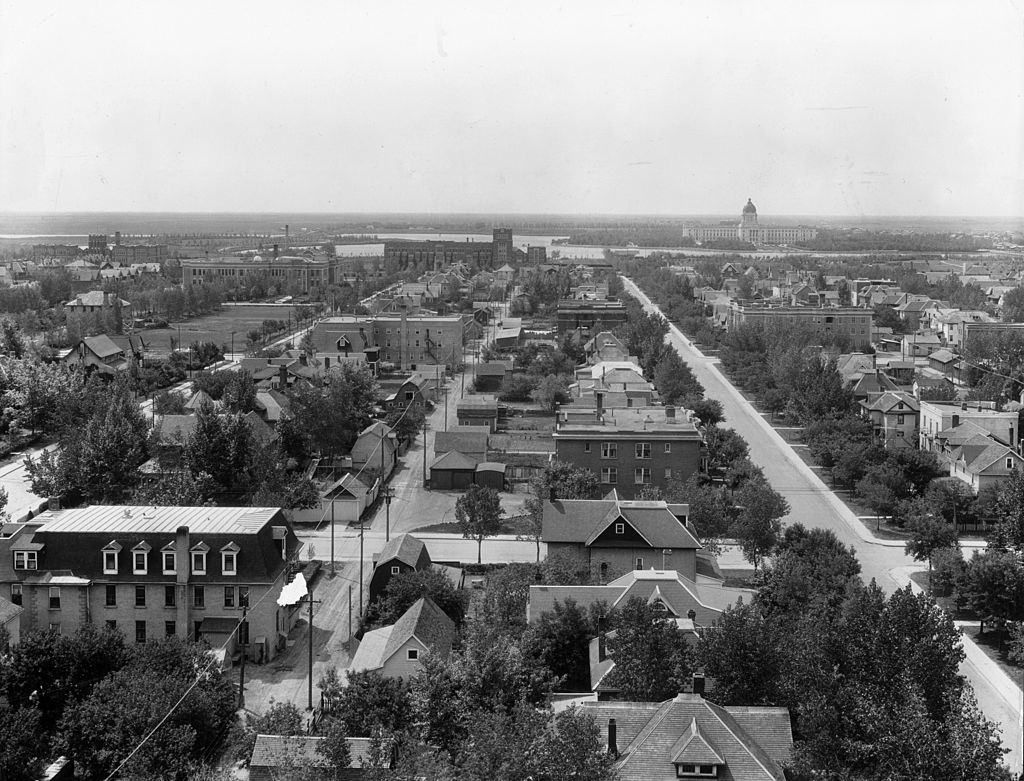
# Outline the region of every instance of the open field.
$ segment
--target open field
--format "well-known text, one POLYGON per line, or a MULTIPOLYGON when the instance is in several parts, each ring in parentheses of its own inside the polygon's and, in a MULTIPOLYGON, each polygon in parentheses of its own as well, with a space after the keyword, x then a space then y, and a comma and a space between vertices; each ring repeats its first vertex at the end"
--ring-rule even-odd
POLYGON ((184 321, 172 323, 168 328, 140 330, 149 348, 160 351, 170 351, 172 339, 177 343, 180 334, 181 343, 186 347, 194 342, 211 341, 230 350, 232 339, 231 333, 234 332, 234 350, 239 351, 246 349, 246 332, 260 326, 265 319, 295 321, 295 305, 241 305, 237 306, 224 306, 220 312, 184 321))

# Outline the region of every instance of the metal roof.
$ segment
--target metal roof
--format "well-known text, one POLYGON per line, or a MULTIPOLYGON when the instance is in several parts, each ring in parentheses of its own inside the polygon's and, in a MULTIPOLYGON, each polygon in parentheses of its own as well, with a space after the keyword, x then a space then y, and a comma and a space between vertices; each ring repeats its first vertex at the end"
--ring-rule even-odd
POLYGON ((187 526, 192 534, 210 534, 255 533, 280 513, 280 508, 240 507, 116 506, 98 505, 83 508, 49 511, 38 516, 35 521, 42 524, 39 530, 51 533, 69 532, 142 533, 175 533, 178 527, 187 526))

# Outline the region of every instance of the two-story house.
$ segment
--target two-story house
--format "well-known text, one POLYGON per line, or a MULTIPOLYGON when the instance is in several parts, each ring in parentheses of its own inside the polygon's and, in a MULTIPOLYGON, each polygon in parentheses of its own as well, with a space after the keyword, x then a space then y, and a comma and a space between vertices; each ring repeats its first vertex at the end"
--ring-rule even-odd
POLYGON ((702 546, 687 527, 688 504, 669 504, 663 501, 621 500, 613 490, 606 498, 598 500, 560 500, 544 502, 541 540, 546 544, 548 553, 570 552, 588 563, 593 574, 606 581, 610 573, 616 574, 658 566, 663 570, 673 570, 689 580, 697 580, 697 552, 702 546))
POLYGON ((876 441, 885 447, 894 449, 911 448, 916 447, 918 422, 919 402, 913 394, 900 391, 887 391, 875 399, 860 401, 861 415, 871 420, 876 441))
POLYGON ((248 654, 255 661, 270 660, 285 644, 285 640, 297 617, 298 608, 279 607, 275 601, 302 546, 280 508, 239 507, 93 506, 83 508, 47 511, 28 523, 8 526, 0 542, 0 556, 10 562, 10 569, 0 568, 11 601, 23 607, 23 629, 49 628, 70 633, 86 623, 119 629, 140 644, 162 636, 206 637, 214 647, 224 646, 229 658, 237 653, 239 641, 247 644, 248 654), (249 609, 244 623, 242 609, 249 609))

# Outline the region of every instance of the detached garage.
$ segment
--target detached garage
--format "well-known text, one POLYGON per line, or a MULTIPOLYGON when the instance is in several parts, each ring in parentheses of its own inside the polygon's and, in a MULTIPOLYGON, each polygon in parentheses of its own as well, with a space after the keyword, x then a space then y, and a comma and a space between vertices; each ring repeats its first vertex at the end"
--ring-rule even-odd
POLYGON ((502 463, 490 462, 482 462, 476 466, 475 480, 476 484, 484 487, 488 487, 500 492, 505 491, 505 479, 506 465, 502 463))
POLYGON ((439 457, 430 466, 430 488, 436 490, 465 490, 474 484, 477 466, 476 460, 456 450, 451 450, 439 457))

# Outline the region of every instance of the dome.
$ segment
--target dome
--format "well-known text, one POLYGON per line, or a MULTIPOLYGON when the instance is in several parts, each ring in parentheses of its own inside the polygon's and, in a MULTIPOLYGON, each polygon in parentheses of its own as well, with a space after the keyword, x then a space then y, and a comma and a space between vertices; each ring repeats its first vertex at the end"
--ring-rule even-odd
POLYGON ((742 214, 756 214, 756 208, 748 197, 748 203, 743 207, 742 214))

